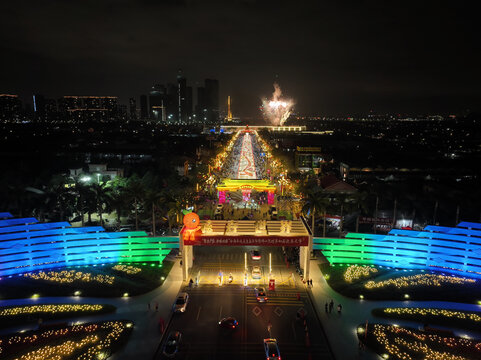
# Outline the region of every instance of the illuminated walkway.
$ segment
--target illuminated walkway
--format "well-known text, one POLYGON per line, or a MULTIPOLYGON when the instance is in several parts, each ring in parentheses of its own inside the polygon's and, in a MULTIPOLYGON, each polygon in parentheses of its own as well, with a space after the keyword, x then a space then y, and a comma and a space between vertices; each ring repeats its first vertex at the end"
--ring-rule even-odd
POLYGON ((252 144, 251 139, 251 135, 247 133, 243 135, 243 139, 239 161, 238 173, 237 174, 237 179, 256 179, 257 177, 255 167, 255 163, 252 144))

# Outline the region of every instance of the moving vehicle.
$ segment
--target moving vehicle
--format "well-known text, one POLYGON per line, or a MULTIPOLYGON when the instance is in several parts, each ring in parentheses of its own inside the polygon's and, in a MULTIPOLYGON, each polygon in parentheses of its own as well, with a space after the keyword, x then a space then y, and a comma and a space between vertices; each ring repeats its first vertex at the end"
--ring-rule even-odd
POLYGON ((232 317, 226 317, 228 318, 224 318, 218 322, 219 326, 224 328, 231 329, 236 329, 238 325, 238 321, 234 318, 232 317))
POLYGON ((269 339, 264 339, 264 347, 266 358, 266 360, 281 360, 280 352, 278 347, 277 340, 272 338, 267 338, 269 339))
POLYGON ((183 292, 181 294, 180 292, 173 306, 173 312, 185 312, 189 299, 189 295, 187 293, 183 292))
POLYGON ((178 331, 171 331, 163 347, 162 351, 163 355, 169 358, 173 358, 179 350, 180 342, 181 342, 182 334, 178 331))
POLYGON ((261 279, 262 275, 261 274, 261 270, 259 266, 254 266, 252 272, 252 278, 255 279, 261 279))
POLYGON ((267 294, 264 287, 260 287, 255 289, 256 299, 259 302, 267 302, 268 299, 267 294))
POLYGON ((259 251, 257 250, 252 250, 251 252, 251 256, 252 260, 259 260, 261 259, 261 255, 259 251))
POLYGON ((232 283, 233 282, 233 278, 232 274, 229 274, 228 281, 228 283, 232 283))

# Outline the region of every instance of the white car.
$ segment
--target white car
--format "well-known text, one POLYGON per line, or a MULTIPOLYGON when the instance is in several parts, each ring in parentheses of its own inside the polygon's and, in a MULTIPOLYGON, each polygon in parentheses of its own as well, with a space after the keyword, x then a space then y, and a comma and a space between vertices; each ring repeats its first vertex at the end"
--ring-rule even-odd
POLYGON ((181 294, 180 292, 173 306, 173 312, 182 312, 182 313, 186 311, 186 307, 188 303, 189 299, 189 295, 187 293, 183 292, 181 294))
POLYGON ((261 274, 261 268, 258 266, 254 266, 252 272, 252 278, 255 279, 261 279, 262 275, 261 274))

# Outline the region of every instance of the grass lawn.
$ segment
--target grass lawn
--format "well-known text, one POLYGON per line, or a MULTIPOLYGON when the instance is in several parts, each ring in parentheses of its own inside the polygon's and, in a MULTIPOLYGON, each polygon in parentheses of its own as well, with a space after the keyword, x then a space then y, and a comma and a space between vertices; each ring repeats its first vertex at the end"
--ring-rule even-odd
POLYGON ((406 279, 405 283, 412 283, 408 286, 403 286, 387 285, 382 287, 368 288, 366 286, 370 280, 376 283, 393 279, 399 280, 404 277, 423 276, 442 276, 442 273, 430 272, 397 270, 378 267, 369 267, 377 270, 366 275, 347 281, 344 277, 349 266, 329 266, 329 264, 321 264, 320 268, 328 283, 334 290, 345 296, 353 298, 358 298, 362 295, 364 299, 375 300, 434 300, 473 303, 478 304, 481 300, 481 288, 479 280, 472 281, 472 279, 462 283, 448 283, 453 277, 449 276, 445 277, 446 282, 441 282, 440 286, 433 285, 431 280, 425 282, 419 281, 417 285, 413 285, 412 281, 406 279))
POLYGON ((115 306, 107 304, 98 304, 93 305, 87 304, 43 304, 39 305, 32 305, 16 306, 0 307, 0 328, 7 328, 22 325, 38 323, 39 319, 43 321, 68 318, 84 316, 96 315, 114 312, 116 308, 115 306))
MULTIPOLYGON (((113 269, 119 264, 109 264, 94 266, 87 266, 60 268, 53 268, 43 273, 48 275, 51 270, 56 275, 63 271, 71 273, 82 272, 82 279, 75 279, 70 282, 62 282, 19 276, 5 277, 0 280, 0 299, 25 298, 36 296, 72 296, 76 294, 86 297, 120 297, 127 293, 131 296, 139 295, 150 291, 163 284, 173 266, 174 262, 165 260, 160 268, 157 263, 141 263, 123 264, 122 271, 113 269), (110 279, 111 283, 102 282, 95 279, 110 279), (90 281, 83 281, 87 276, 90 281)), ((37 276, 39 272, 33 272, 33 276, 37 276)))

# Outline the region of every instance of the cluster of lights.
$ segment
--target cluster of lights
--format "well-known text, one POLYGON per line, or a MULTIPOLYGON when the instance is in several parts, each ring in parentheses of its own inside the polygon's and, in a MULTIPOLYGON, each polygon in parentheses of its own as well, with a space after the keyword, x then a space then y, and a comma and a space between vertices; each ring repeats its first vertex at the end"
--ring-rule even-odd
POLYGON ((376 268, 368 266, 350 265, 346 270, 344 274, 344 277, 345 281, 350 283, 363 277, 368 277, 373 273, 377 273, 378 271, 376 268))
POLYGON ((37 360, 50 359, 61 360, 67 358, 80 349, 86 348, 81 355, 76 358, 79 360, 91 360, 104 358, 105 351, 111 347, 114 342, 118 341, 123 332, 128 328, 132 328, 132 323, 119 321, 111 321, 97 324, 76 325, 69 327, 53 330, 48 330, 30 335, 16 335, 9 338, 5 339, 3 343, 0 340, 0 354, 5 352, 7 346, 34 346, 38 344, 42 346, 33 351, 27 352, 14 360, 37 360), (50 340, 56 340, 58 345, 42 345, 50 340), (77 340, 68 340, 61 342, 57 340, 63 338, 73 337, 77 340), (82 339, 78 340, 77 339, 84 334, 82 339))
POLYGON ((46 304, 44 305, 32 305, 11 307, 0 309, 0 317, 5 316, 14 316, 26 314, 47 313, 52 314, 66 312, 93 312, 102 310, 104 306, 96 304, 90 305, 92 304, 46 304))
MULTIPOLYGON (((447 349, 460 350, 464 351, 468 350, 481 356, 481 344, 468 339, 452 337, 445 337, 433 334, 427 334, 407 329, 394 325, 388 325, 374 324, 373 334, 377 342, 383 346, 386 353, 383 357, 388 358, 391 356, 396 359, 410 360, 420 358, 420 354, 424 359, 433 360, 467 360, 462 356, 453 354, 446 351, 439 351, 432 348, 431 345, 441 345, 447 349)), ((361 334, 365 328, 358 328, 358 333, 361 334)))
POLYGON ((401 288, 413 286, 441 286, 444 284, 460 284, 475 283, 477 280, 465 278, 452 276, 441 275, 427 274, 417 274, 419 275, 408 276, 385 280, 376 282, 371 280, 366 283, 365 286, 366 288, 371 289, 380 288, 388 286, 394 286, 397 288, 401 288))
POLYGON ((112 267, 113 270, 123 272, 130 275, 137 274, 143 270, 141 268, 128 265, 119 264, 117 265, 112 267))
POLYGON ((53 271, 45 272, 41 271, 36 273, 25 273, 24 276, 32 279, 48 281, 62 283, 71 283, 76 281, 87 282, 98 282, 104 284, 113 285, 115 278, 114 276, 104 275, 99 274, 95 275, 89 273, 73 270, 64 270, 62 271, 53 271))
POLYGON ((443 309, 421 308, 385 308, 383 313, 392 314, 404 315, 417 316, 430 316, 452 318, 456 319, 469 320, 476 322, 481 322, 481 316, 476 313, 471 313, 452 310, 443 309))

